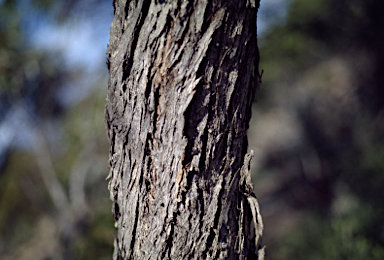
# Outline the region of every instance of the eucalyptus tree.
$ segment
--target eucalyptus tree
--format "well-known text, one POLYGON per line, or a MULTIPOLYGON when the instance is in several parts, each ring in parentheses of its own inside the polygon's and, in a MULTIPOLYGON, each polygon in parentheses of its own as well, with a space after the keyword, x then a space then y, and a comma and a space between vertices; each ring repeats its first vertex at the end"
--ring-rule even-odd
POLYGON ((109 71, 108 93, 105 119, 110 147, 109 168, 109 187, 116 227, 118 228, 115 244, 114 259, 264 259, 264 249, 261 245, 263 225, 250 177, 250 164, 253 152, 247 153, 247 131, 251 114, 251 106, 261 77, 258 72, 259 57, 256 33, 256 18, 259 1, 189 0, 172 1, 168 0, 114 0, 114 18, 111 26, 110 41, 107 51, 109 71))

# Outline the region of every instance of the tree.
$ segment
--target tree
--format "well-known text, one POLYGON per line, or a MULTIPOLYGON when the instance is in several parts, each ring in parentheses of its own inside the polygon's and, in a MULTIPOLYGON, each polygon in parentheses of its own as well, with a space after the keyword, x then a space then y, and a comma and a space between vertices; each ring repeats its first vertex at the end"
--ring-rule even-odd
POLYGON ((110 43, 107 51, 110 76, 106 109, 106 123, 110 149, 109 189, 113 205, 113 213, 118 231, 115 243, 114 259, 264 259, 264 248, 260 246, 263 227, 250 176, 250 164, 253 154, 247 152, 247 131, 251 114, 251 105, 260 80, 258 69, 259 58, 256 34, 256 16, 259 3, 254 1, 169 1, 121 0, 114 2, 114 19, 111 26, 110 43))

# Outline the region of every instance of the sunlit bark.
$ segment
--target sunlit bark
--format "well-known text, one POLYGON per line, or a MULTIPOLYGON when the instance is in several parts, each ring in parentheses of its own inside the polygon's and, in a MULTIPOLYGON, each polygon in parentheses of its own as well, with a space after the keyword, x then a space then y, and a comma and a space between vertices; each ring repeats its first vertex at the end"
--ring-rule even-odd
POLYGON ((256 36, 256 19, 257 7, 254 1, 143 1, 130 1, 118 0, 114 2, 115 12, 108 49, 110 74, 106 112, 106 122, 110 148, 109 188, 114 205, 113 212, 118 230, 113 259, 263 259, 264 249, 260 246, 262 231, 262 222, 250 178, 250 166, 251 154, 247 153, 247 131, 251 113, 251 104, 259 83, 258 64, 259 57, 256 36))

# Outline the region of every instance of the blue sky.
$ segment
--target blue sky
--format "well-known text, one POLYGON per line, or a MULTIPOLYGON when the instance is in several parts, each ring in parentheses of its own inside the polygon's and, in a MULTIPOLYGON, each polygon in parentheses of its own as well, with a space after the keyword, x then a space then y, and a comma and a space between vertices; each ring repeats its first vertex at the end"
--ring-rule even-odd
MULTIPOLYGON (((76 66, 84 67, 93 72, 105 64, 105 53, 109 38, 109 31, 113 16, 113 9, 112 4, 110 4, 97 8, 92 17, 78 17, 66 23, 58 25, 49 21, 40 24, 36 27, 31 39, 32 44, 37 48, 53 51, 59 51, 63 53, 65 58, 66 64, 71 67, 76 66)), ((261 4, 258 16, 258 34, 261 38, 267 32, 269 27, 274 24, 284 22, 289 0, 261 0, 261 4)))

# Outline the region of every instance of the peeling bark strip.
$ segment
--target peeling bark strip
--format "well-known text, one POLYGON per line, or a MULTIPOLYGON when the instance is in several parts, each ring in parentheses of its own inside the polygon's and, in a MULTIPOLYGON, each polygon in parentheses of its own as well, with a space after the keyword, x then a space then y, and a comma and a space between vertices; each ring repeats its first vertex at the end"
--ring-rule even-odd
POLYGON ((259 57, 256 39, 256 15, 259 1, 251 0, 177 0, 131 0, 114 0, 115 9, 108 50, 110 71, 106 112, 106 122, 110 148, 109 190, 113 201, 113 213, 118 231, 115 243, 114 259, 263 259, 264 249, 260 245, 263 226, 250 178, 249 169, 251 154, 247 154, 247 131, 251 113, 251 104, 259 83, 258 66, 259 57))

